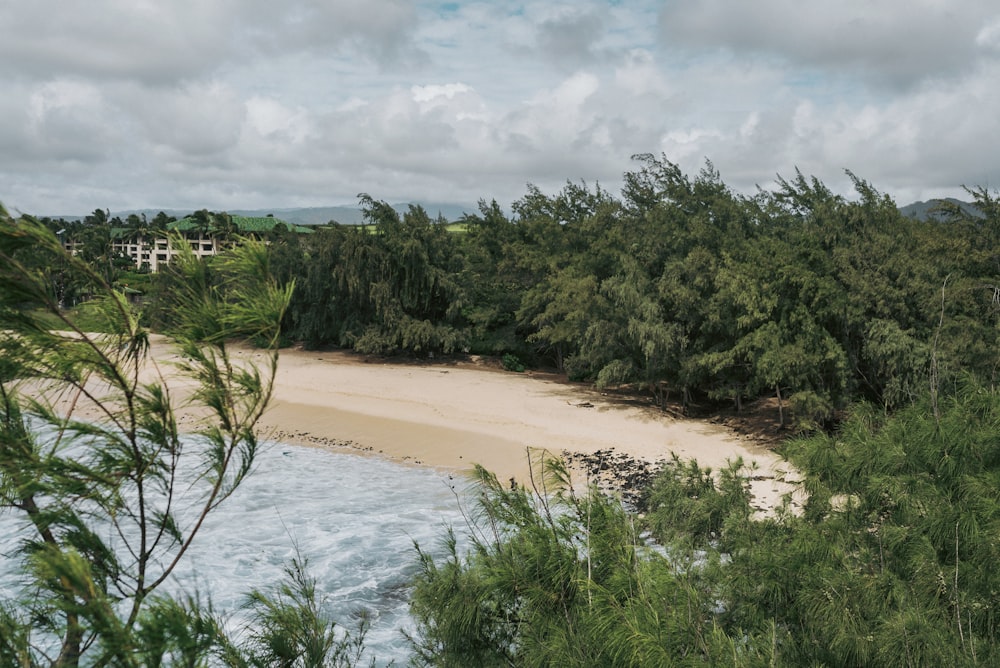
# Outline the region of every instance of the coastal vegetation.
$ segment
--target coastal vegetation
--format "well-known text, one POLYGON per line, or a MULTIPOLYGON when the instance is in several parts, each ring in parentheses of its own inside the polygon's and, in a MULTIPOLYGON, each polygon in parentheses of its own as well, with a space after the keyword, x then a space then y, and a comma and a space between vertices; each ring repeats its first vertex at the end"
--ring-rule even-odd
MULTIPOLYGON (((1000 203, 985 189, 971 189, 969 207, 943 200, 935 216, 919 220, 904 216, 891 199, 852 173, 856 196, 844 198, 801 172, 751 196, 733 192, 710 163, 692 177, 665 159, 643 154, 617 197, 598 186, 570 183, 551 196, 532 186, 507 212, 494 201, 480 201, 479 212, 449 224, 414 205, 405 213, 367 195, 360 196, 364 225, 319 225, 307 236, 281 225, 264 234, 276 278, 296 285, 283 322, 283 342, 299 341, 310 347, 334 346, 371 354, 421 356, 462 353, 515 357, 526 366, 548 366, 603 388, 622 387, 644 392, 657 404, 688 412, 728 405, 738 412, 757 398, 773 397, 783 426, 799 430, 833 426, 839 413, 859 399, 892 410, 910 403, 929 385, 932 362, 940 384, 970 373, 989 386, 997 370, 996 283, 1000 203)), ((149 222, 132 215, 123 222, 98 209, 81 223, 41 221, 76 244, 77 254, 120 291, 138 289, 145 302, 143 317, 157 327, 177 280, 170 270, 145 275, 110 253, 110 231, 164 229, 175 222, 164 214, 149 222)), ((64 305, 88 290, 52 272, 64 305)), ((223 234, 227 214, 201 211, 190 217, 223 234)))
POLYGON ((754 472, 740 460, 716 472, 680 460, 668 461, 634 515, 595 490, 574 491, 560 461, 540 464, 533 489, 509 489, 481 469, 472 548, 462 553, 447 536, 448 557, 434 559, 423 553, 412 606, 420 627, 414 639, 423 665, 577 665, 892 666, 993 665, 999 660, 996 623, 1000 586, 994 567, 1000 530, 1000 398, 996 385, 1000 206, 986 190, 972 190, 975 214, 945 205, 941 220, 922 222, 902 217, 891 200, 856 178, 857 201, 847 201, 801 175, 753 198, 736 197, 709 167, 691 181, 670 165, 646 157, 643 170, 628 176, 623 202, 573 185, 552 199, 533 192, 516 209, 524 218, 503 229, 520 240, 525 219, 548 231, 556 260, 533 275, 512 313, 532 351, 599 385, 627 382, 646 387, 661 401, 674 392, 684 403, 714 399, 741 404, 771 391, 794 429, 780 449, 801 470, 807 501, 801 513, 787 502, 763 515, 752 507, 749 482, 754 472))
POLYGON ((211 655, 230 665, 276 665, 279 647, 290 665, 349 665, 364 637, 338 635, 312 606, 315 591, 301 563, 292 564, 286 588, 255 596, 266 636, 240 649, 198 605, 155 597, 156 548, 176 554, 192 536, 169 511, 180 440, 167 395, 135 379, 146 323, 177 338, 211 420, 203 432, 207 509, 234 489, 253 458, 253 421, 268 398, 267 373, 230 365, 226 340, 251 339, 267 349, 272 370, 278 345, 292 341, 383 355, 487 354, 513 372, 531 365, 554 367, 573 379, 645 393, 658 407, 690 412, 724 407, 740 413, 764 398, 774 404, 783 437, 780 449, 801 471, 807 499, 800 513, 787 502, 764 515, 752 507, 745 461, 712 472, 694 462, 670 461, 634 509, 594 489, 575 489, 562 461, 537 461, 529 488, 501 484, 489 471, 478 469, 468 551, 448 532, 442 558, 418 545, 419 570, 412 595, 414 663, 428 666, 825 665, 907 666, 996 665, 1000 580, 995 568, 1000 530, 1000 254, 1000 202, 985 189, 971 189, 972 209, 944 203, 930 221, 907 218, 891 199, 854 174, 855 197, 843 197, 802 173, 750 196, 733 192, 710 163, 693 178, 665 159, 644 155, 618 195, 572 182, 551 196, 533 187, 507 211, 487 200, 452 228, 415 206, 402 215, 384 202, 362 195, 366 226, 321 225, 311 236, 279 229, 209 261, 181 261, 151 277, 142 314, 122 295, 114 261, 62 254, 49 222, 3 220, 3 429, 0 498, 39 534, 24 544, 25 571, 43 594, 40 606, 19 601, 0 615, 0 657, 39 664, 32 623, 56 639, 53 665, 73 665, 85 649, 109 665, 145 664, 141 648, 155 647, 171 666, 211 655), (14 381, 30 376, 86 392, 89 373, 114 389, 104 426, 65 420, 51 406, 16 399, 14 381), (103 295, 109 334, 90 336, 59 306, 65 291, 103 295), (92 521, 140 526, 117 532, 124 552, 98 540, 92 521), (72 461, 51 439, 92 445, 96 460, 72 461), (136 524, 134 499, 166 491, 149 516, 136 524), (33 316, 41 308, 64 324, 69 336, 33 316), (135 536, 163 537, 138 550, 135 536), (313 642, 290 646, 306 627, 313 642), (181 639, 180 628, 205 630, 181 639))
POLYGON ((269 272, 266 246, 248 241, 210 266, 187 254, 172 267, 180 279, 169 306, 164 306, 164 328, 184 358, 177 371, 191 386, 186 396, 147 360, 150 339, 133 305, 85 260, 67 254, 53 233, 29 218, 13 219, 0 207, 0 511, 17 515, 19 529, 4 538, 4 559, 19 559, 21 576, 14 596, 0 601, 0 666, 202 666, 212 658, 231 666, 270 666, 307 657, 316 665, 346 665, 364 634, 344 634, 319 613, 314 582, 297 559, 289 566, 287 582, 247 593, 248 632, 231 635, 220 618, 194 598, 168 598, 162 587, 195 540, 207 516, 234 493, 253 468, 258 445, 255 427, 269 401, 278 357, 276 344, 293 285, 279 285, 269 272), (91 293, 86 315, 101 314, 104 327, 96 334, 78 310, 60 309, 56 274, 91 293), (264 362, 251 365, 231 354, 230 340, 252 338, 268 350, 264 362), (197 421, 180 431, 181 412, 197 421))
POLYGON ((989 387, 998 371, 997 246, 1000 224, 997 201, 985 190, 972 190, 976 214, 957 207, 946 208, 941 219, 920 221, 902 216, 892 200, 855 176, 856 198, 841 197, 802 173, 752 197, 732 192, 710 164, 692 179, 664 160, 642 155, 618 198, 598 187, 570 184, 552 196, 531 187, 507 215, 496 202, 481 202, 479 213, 463 219, 464 233, 451 233, 417 206, 401 216, 386 203, 363 197, 368 227, 329 226, 308 237, 286 234, 272 241, 272 266, 279 277, 297 283, 283 328, 288 338, 316 347, 334 345, 366 353, 419 355, 462 352, 515 357, 528 366, 550 366, 602 388, 627 387, 647 393, 657 404, 687 411, 728 405, 738 411, 757 398, 769 396, 778 404, 782 425, 797 429, 828 428, 853 401, 868 401, 891 411, 913 402, 929 385, 931 371, 942 387, 969 373, 989 387))
POLYGON ((792 440, 785 451, 804 473, 809 497, 803 513, 796 514, 786 505, 763 517, 752 508, 748 482, 754 473, 739 460, 714 473, 691 462, 670 462, 649 492, 643 517, 627 513, 619 503, 593 490, 573 493, 565 469, 557 462, 546 462, 546 482, 535 489, 509 489, 482 469, 472 548, 462 553, 447 536, 448 556, 436 560, 423 553, 412 605, 419 627, 415 640, 421 666, 703 666, 990 666, 1000 661, 998 617, 1000 578, 995 567, 1000 531, 1000 399, 995 390, 964 384, 935 407, 927 396, 888 417, 880 407, 859 404, 836 432, 792 440))

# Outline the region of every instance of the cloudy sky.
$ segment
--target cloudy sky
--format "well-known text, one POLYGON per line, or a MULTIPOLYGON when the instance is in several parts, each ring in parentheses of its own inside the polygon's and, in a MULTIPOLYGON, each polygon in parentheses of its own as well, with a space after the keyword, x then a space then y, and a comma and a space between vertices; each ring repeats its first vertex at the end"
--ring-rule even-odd
POLYGON ((849 193, 843 169, 849 169, 901 203, 962 193, 961 185, 1000 187, 1000 7, 995 0, 745 0, 651 1, 552 0, 428 2, 409 0, 0 0, 0 200, 10 209, 39 214, 84 214, 96 208, 276 208, 354 203, 360 191, 388 201, 472 202, 494 198, 505 205, 524 194, 528 182, 552 194, 568 181, 598 183, 616 194, 634 153, 661 154, 693 175, 710 158, 728 185, 747 192, 801 169, 839 192, 849 193))

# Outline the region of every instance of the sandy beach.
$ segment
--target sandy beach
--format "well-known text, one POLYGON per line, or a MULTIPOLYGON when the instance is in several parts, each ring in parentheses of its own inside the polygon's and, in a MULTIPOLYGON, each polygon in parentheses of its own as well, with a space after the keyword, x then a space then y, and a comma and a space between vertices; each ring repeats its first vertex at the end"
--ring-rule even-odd
MULTIPOLYGON (((650 406, 628 404, 578 383, 569 383, 554 375, 535 372, 513 373, 473 359, 466 361, 391 362, 344 352, 321 352, 292 348, 282 349, 272 402, 259 427, 263 437, 276 441, 369 454, 413 465, 428 466, 462 472, 479 463, 502 479, 528 483, 530 475, 528 451, 544 450, 556 456, 566 452, 589 454, 609 450, 652 463, 676 455, 716 469, 737 457, 757 465, 752 488, 757 508, 774 507, 782 495, 795 490, 789 465, 773 452, 742 439, 722 426, 701 421, 677 419, 650 406)), ((163 337, 152 336, 152 358, 163 372, 179 359, 163 337)), ((240 356, 264 358, 262 351, 239 349, 240 356)))
POLYGON ((473 362, 412 364, 371 360, 349 353, 282 350, 274 400, 262 423, 264 433, 281 442, 355 449, 398 461, 462 471, 478 462, 503 480, 529 481, 528 449, 543 449, 557 456, 563 452, 590 453, 610 449, 650 463, 670 457, 672 452, 716 469, 738 456, 759 466, 753 490, 758 506, 773 507, 782 494, 793 491, 786 462, 774 453, 735 436, 724 427, 694 420, 679 420, 651 407, 628 406, 582 384, 570 384, 550 374, 509 372, 473 362))

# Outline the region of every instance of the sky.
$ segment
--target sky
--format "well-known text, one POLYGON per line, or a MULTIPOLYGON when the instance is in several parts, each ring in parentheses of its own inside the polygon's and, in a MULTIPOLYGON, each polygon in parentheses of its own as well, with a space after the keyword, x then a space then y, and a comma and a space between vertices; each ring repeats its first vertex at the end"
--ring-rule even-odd
POLYGON ((355 204, 360 192, 391 202, 472 203, 494 199, 505 206, 526 194, 529 183, 552 195, 571 181, 619 193, 624 172, 639 168, 631 156, 646 152, 677 164, 693 178, 709 159, 734 191, 750 193, 802 172, 844 195, 852 194, 847 169, 902 204, 939 197, 965 195, 962 186, 1000 187, 1000 7, 995 0, 662 0, 555 0, 434 2, 393 0, 0 0, 0 200, 9 210, 40 215, 79 215, 95 210, 280 208, 355 204))

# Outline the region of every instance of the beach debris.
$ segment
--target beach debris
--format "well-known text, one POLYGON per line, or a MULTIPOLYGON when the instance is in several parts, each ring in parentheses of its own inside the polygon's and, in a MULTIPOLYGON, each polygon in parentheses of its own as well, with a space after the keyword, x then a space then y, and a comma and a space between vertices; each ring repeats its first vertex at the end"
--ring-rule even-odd
POLYGON ((664 465, 665 461, 652 462, 636 458, 609 448, 597 450, 591 453, 563 451, 562 456, 571 470, 575 470, 585 474, 590 482, 596 485, 602 492, 620 497, 626 506, 635 510, 642 510, 645 492, 664 465))

